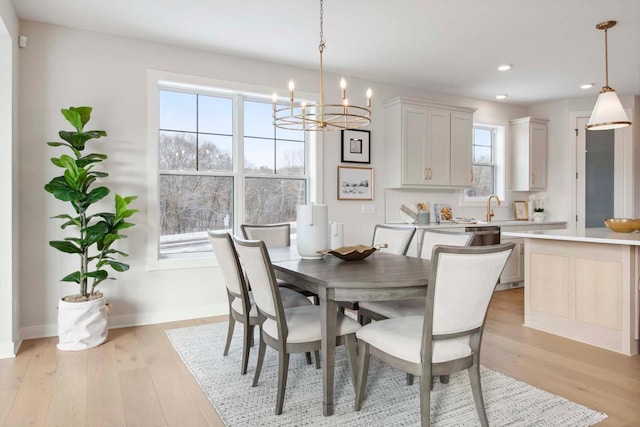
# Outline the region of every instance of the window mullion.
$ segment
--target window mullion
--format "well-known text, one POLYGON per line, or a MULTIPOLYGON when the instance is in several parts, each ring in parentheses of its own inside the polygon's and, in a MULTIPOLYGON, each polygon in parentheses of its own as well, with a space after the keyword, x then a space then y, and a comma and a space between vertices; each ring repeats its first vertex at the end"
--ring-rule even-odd
POLYGON ((235 233, 239 233, 240 225, 245 222, 245 198, 244 155, 244 103, 243 105, 244 98, 239 94, 234 96, 233 115, 233 127, 235 140, 233 141, 234 159, 234 172, 235 176, 234 183, 234 227, 235 233))

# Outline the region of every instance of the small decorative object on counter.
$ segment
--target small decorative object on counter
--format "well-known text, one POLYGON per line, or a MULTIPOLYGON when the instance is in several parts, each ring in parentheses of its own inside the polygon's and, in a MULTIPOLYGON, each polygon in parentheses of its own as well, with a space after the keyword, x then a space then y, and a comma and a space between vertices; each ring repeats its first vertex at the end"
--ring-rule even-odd
POLYGON ((545 220, 544 208, 544 204, 545 198, 544 194, 539 194, 535 195, 531 195, 529 198, 533 211, 530 218, 534 221, 539 222, 545 220))
POLYGON ((429 204, 426 202, 421 202, 417 204, 418 212, 418 214, 416 223, 420 225, 427 225, 430 223, 430 219, 429 204))
POLYGON ((453 219, 453 215, 451 205, 442 203, 440 204, 434 204, 434 208, 435 216, 436 223, 449 222, 453 219))

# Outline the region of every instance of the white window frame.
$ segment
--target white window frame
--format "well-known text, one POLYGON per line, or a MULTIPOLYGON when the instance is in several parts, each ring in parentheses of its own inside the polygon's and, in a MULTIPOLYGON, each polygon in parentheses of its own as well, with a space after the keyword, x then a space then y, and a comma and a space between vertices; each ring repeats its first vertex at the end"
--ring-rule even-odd
MULTIPOLYGON (((208 267, 218 265, 214 252, 205 252, 163 255, 159 253, 160 230, 159 191, 159 159, 158 155, 159 125, 159 94, 161 89, 235 98, 233 116, 235 131, 242 109, 236 100, 241 97, 245 100, 270 100, 272 88, 154 70, 148 70, 147 77, 147 232, 147 270, 155 270, 208 267)), ((307 199, 311 202, 322 203, 322 148, 321 135, 310 133, 307 138, 305 150, 305 160, 306 166, 304 176, 277 175, 277 178, 307 179, 307 199)), ((244 178, 255 177, 269 179, 271 175, 249 174, 241 174, 237 166, 243 164, 243 128, 233 135, 233 172, 213 172, 208 175, 217 176, 234 176, 234 211, 233 226, 234 234, 238 234, 240 225, 244 217, 244 178)), ((309 102, 316 102, 317 95, 298 92, 297 96, 309 102)))
MULTIPOLYGON (((489 119, 478 119, 473 124, 473 128, 493 129, 494 135, 493 159, 494 171, 494 192, 502 200, 501 208, 508 207, 507 178, 507 157, 506 153, 507 139, 507 131, 508 123, 489 119)), ((466 197, 464 190, 460 190, 459 205, 472 207, 475 206, 486 206, 487 201, 487 197, 466 197)), ((473 160, 473 144, 472 147, 472 168, 475 163, 473 160)))

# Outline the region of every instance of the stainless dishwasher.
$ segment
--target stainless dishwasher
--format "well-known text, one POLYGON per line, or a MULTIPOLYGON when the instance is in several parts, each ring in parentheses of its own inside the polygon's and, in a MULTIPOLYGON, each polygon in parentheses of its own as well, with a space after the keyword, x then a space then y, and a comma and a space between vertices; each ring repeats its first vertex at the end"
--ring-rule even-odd
POLYGON ((465 227, 465 232, 474 232, 474 237, 471 243, 471 246, 480 246, 493 245, 500 244, 500 226, 479 226, 477 227, 465 227))

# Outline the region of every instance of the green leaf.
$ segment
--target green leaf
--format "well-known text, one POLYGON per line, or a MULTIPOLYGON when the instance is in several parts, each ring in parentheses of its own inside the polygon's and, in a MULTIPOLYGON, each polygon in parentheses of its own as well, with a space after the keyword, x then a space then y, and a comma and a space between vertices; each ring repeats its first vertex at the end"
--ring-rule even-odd
POLYGON ((83 252, 81 249, 72 243, 68 241, 50 241, 49 244, 53 247, 63 252, 69 253, 73 253, 82 254, 83 252))
POLYGON ((52 179, 49 183, 45 185, 44 189, 49 192, 53 194, 58 200, 69 202, 78 201, 84 198, 84 194, 69 186, 66 182, 65 177, 57 177, 52 179))
POLYGON ((71 147, 70 145, 62 142, 47 142, 47 145, 54 147, 62 146, 66 146, 71 147))
POLYGON ((123 272, 129 270, 130 266, 127 264, 115 261, 106 261, 101 264, 104 264, 109 265, 112 269, 119 272, 123 272))
POLYGON ((61 109, 61 111, 66 120, 79 132, 82 132, 84 125, 81 114, 75 109, 72 107, 69 109, 61 109))
POLYGON ((135 226, 135 224, 127 222, 121 221, 117 223, 115 227, 116 230, 120 230, 128 228, 135 226))
POLYGON ((139 197, 137 196, 126 196, 128 197, 124 197, 124 201, 125 201, 127 205, 131 203, 132 201, 137 199, 139 197))
POLYGON ((87 195, 86 203, 92 204, 95 203, 103 198, 109 194, 110 190, 106 187, 99 187, 94 189, 87 195))
POLYGON ((106 137, 107 135, 106 131, 102 130, 91 130, 93 131, 88 131, 84 133, 91 139, 95 138, 106 137))
POLYGON ((86 276, 102 280, 106 279, 108 276, 108 272, 105 270, 97 270, 95 271, 86 273, 86 276))
POLYGON ((80 106, 82 107, 70 107, 69 110, 76 112, 80 117, 81 122, 83 127, 90 120, 90 116, 92 111, 92 107, 84 106, 80 106))
POLYGON ((72 282, 77 283, 79 284, 81 280, 80 272, 78 271, 76 271, 68 275, 61 279, 61 281, 66 282, 72 282))
POLYGON ((92 244, 101 240, 103 240, 104 236, 108 233, 108 226, 103 221, 98 223, 86 228, 87 235, 86 233, 86 238, 89 244, 92 244))
POLYGON ((59 158, 51 158, 51 163, 58 167, 64 168, 64 166, 59 158))

